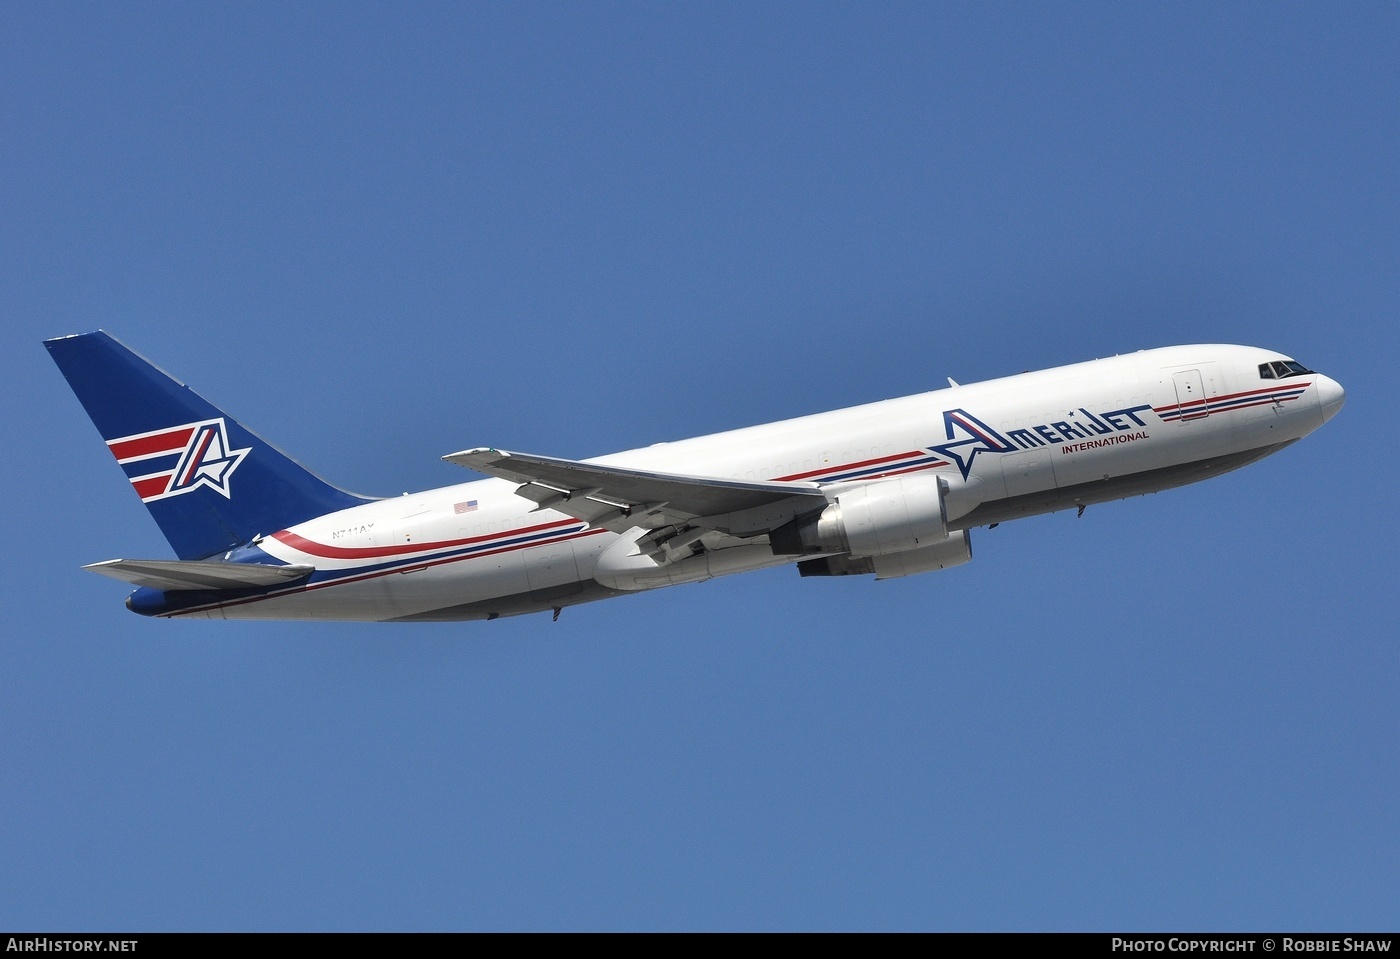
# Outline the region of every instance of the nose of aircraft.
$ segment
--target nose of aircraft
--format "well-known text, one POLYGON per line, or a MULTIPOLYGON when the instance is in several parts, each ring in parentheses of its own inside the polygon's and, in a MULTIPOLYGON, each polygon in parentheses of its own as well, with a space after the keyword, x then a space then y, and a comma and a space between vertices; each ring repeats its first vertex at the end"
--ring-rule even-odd
POLYGON ((1321 374, 1315 381, 1315 385, 1318 391, 1321 413, 1324 422, 1331 419, 1341 408, 1345 401, 1345 392, 1341 385, 1331 378, 1321 374))

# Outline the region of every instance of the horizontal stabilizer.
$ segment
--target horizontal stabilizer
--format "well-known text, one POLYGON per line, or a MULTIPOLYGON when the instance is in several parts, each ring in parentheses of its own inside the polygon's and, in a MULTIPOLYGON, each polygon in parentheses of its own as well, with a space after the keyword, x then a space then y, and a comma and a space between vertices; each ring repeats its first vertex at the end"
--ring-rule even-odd
POLYGON ((136 585, 163 591, 200 590, 226 590, 283 585, 307 577, 315 568, 308 565, 290 565, 278 566, 199 561, 140 560, 115 559, 83 566, 88 570, 136 585))

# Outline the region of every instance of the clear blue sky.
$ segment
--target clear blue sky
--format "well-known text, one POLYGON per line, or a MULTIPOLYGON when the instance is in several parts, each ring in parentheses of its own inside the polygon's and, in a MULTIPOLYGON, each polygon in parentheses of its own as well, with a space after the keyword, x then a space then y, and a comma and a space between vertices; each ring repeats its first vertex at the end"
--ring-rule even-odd
POLYGON ((1397 368, 1400 249, 1400 8, 1391 3, 927 4, 16 4, 0 5, 0 299, 8 533, 0 595, 0 927, 42 929, 1393 929, 1400 924, 1400 666, 1396 630, 1396 448, 1376 393, 1397 368), (973 564, 904 581, 802 580, 789 568, 496 623, 402 626, 152 622, 126 612, 122 585, 81 571, 83 562, 171 555, 39 344, 44 337, 105 327, 336 483, 385 495, 467 479, 439 455, 478 444, 581 457, 1113 353, 1181 342, 1238 342, 1280 349, 1345 384, 1348 407, 1315 436, 1248 469, 1184 490, 976 531, 973 564))

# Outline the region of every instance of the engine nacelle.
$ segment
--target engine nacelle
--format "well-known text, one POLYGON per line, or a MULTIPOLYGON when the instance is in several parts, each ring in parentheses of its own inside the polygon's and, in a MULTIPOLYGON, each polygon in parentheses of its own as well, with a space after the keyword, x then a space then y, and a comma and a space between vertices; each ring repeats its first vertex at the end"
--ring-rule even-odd
POLYGON ((852 557, 877 557, 930 547, 948 538, 943 488, 936 476, 922 476, 890 479, 865 485, 837 494, 836 499, 817 516, 801 518, 770 533, 770 543, 775 554, 794 555, 821 553, 845 553, 852 557))
POLYGON ((803 576, 832 576, 874 574, 878 580, 897 578, 960 565, 972 559, 970 535, 965 530, 954 530, 942 542, 912 550, 871 557, 854 557, 839 555, 798 562, 799 573, 803 576))
POLYGON ((897 578, 961 565, 970 561, 972 557, 970 536, 966 530, 957 530, 949 533, 946 539, 930 546, 871 558, 877 580, 897 578))

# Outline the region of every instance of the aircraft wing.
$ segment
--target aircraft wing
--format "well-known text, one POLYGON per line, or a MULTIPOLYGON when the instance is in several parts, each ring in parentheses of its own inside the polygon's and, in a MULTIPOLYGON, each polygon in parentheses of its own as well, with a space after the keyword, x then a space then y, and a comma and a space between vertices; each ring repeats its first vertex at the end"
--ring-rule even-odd
POLYGON ((199 561, 137 560, 116 559, 83 566, 88 570, 136 585, 164 591, 238 589, 289 584, 310 574, 315 567, 304 565, 285 565, 281 566, 199 561))
POLYGON ((478 447, 445 456, 445 460, 520 484, 516 494, 538 503, 538 509, 551 509, 619 532, 636 527, 662 529, 671 526, 720 531, 737 536, 752 536, 767 532, 792 520, 795 516, 824 507, 827 498, 814 483, 759 482, 645 471, 478 447))

